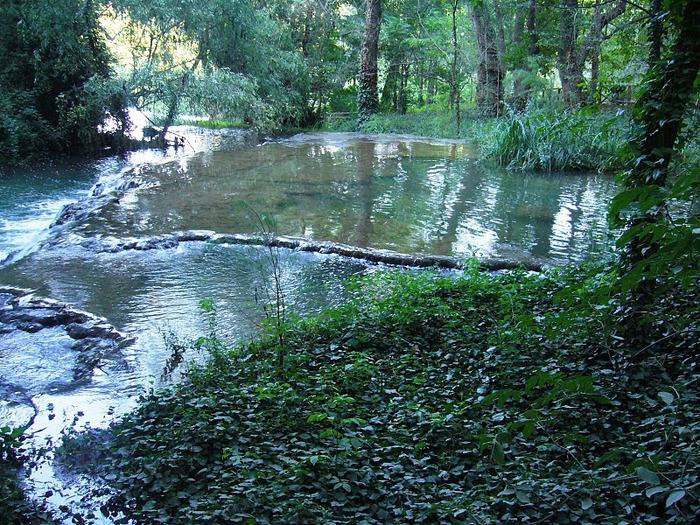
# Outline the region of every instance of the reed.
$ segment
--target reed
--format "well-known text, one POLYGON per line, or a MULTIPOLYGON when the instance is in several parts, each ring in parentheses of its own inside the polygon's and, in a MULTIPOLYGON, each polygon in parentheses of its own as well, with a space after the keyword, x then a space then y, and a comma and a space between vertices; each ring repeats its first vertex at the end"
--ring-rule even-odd
POLYGON ((628 120, 622 112, 614 114, 589 109, 557 111, 546 109, 523 113, 510 111, 499 121, 490 137, 486 138, 482 144, 484 156, 511 170, 533 170, 549 172, 567 170, 586 170, 609 171, 620 169, 623 165, 622 151, 627 141, 628 120))

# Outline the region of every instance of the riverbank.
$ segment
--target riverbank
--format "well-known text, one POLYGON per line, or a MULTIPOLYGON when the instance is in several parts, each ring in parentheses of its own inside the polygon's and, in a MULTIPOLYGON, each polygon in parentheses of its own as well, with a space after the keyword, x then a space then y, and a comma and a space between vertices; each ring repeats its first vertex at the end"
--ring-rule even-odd
MULTIPOLYGON (((629 111, 588 107, 579 109, 544 105, 523 111, 507 110, 503 116, 496 118, 487 118, 472 111, 464 111, 458 130, 454 112, 446 110, 424 110, 403 115, 397 114, 378 114, 362 125, 360 131, 370 133, 407 133, 438 138, 461 139, 479 146, 484 160, 516 172, 533 170, 547 172, 566 170, 577 170, 613 172, 624 168, 624 159, 621 153, 628 142, 632 129, 629 111)), ((333 120, 328 123, 330 129, 343 131, 354 130, 355 123, 350 120, 333 120)))
MULTIPOLYGON (((431 272, 385 272, 358 282, 352 302, 315 320, 298 323, 246 345, 230 348, 212 332, 192 343, 210 356, 206 364, 189 367, 182 382, 144 397, 138 410, 111 429, 111 437, 95 468, 113 489, 107 509, 139 523, 524 523, 691 523, 700 513, 698 482, 700 421, 698 398, 698 286, 674 288, 648 310, 648 340, 632 339, 619 321, 621 305, 612 274, 600 269, 549 271, 543 274, 510 272, 493 277, 472 267, 460 278, 445 278, 431 272)), ((77 438, 66 446, 98 446, 77 438)))

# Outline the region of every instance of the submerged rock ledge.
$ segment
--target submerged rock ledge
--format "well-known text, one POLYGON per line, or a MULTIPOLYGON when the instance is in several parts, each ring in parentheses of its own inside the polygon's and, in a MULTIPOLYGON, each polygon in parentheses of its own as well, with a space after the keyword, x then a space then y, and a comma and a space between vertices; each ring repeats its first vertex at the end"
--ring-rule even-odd
MULTIPOLYGON (((134 342, 135 338, 125 336, 103 318, 71 307, 65 303, 53 299, 36 296, 33 291, 0 285, 0 335, 7 335, 17 331, 32 334, 48 329, 59 329, 70 343, 70 351, 74 353, 72 377, 70 383, 82 381, 90 378, 95 368, 99 366, 103 359, 134 342)), ((54 359, 66 358, 56 347, 54 359)))
MULTIPOLYGON (((276 247, 299 251, 339 255, 345 257, 376 263, 408 267, 422 268, 463 269, 468 263, 468 259, 451 256, 431 255, 414 255, 386 250, 359 247, 346 244, 283 236, 238 234, 221 234, 211 231, 193 230, 189 231, 151 237, 118 239, 113 237, 85 240, 81 246, 95 251, 113 253, 129 250, 148 250, 173 248, 182 242, 196 241, 220 244, 254 245, 276 247)), ((519 260, 500 258, 484 258, 479 260, 481 267, 488 271, 508 270, 521 268, 531 271, 542 271, 546 266, 544 262, 533 260, 519 260)))

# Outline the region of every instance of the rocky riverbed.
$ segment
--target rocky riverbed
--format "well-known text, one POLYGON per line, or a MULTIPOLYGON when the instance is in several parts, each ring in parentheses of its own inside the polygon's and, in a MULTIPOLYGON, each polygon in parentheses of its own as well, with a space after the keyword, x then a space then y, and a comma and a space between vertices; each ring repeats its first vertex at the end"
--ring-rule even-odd
POLYGON ((2 355, 2 365, 0 369, 0 416, 7 425, 24 426, 30 425, 37 412, 31 397, 39 394, 68 392, 89 381, 95 370, 105 358, 112 357, 134 341, 117 330, 103 318, 71 307, 63 302, 38 296, 31 290, 9 287, 0 287, 0 351, 2 355))

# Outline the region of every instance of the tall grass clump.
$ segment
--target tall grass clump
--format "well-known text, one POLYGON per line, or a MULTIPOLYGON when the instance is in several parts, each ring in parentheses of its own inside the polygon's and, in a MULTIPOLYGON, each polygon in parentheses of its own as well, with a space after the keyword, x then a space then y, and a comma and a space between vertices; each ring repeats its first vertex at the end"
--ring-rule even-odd
POLYGON ((493 159, 500 165, 512 170, 535 170, 549 172, 563 170, 587 170, 612 171, 621 168, 623 163, 621 152, 627 141, 629 121, 623 112, 611 113, 589 108, 574 110, 555 110, 548 108, 523 112, 509 111, 497 124, 490 138, 484 141, 483 150, 485 157, 493 159))

